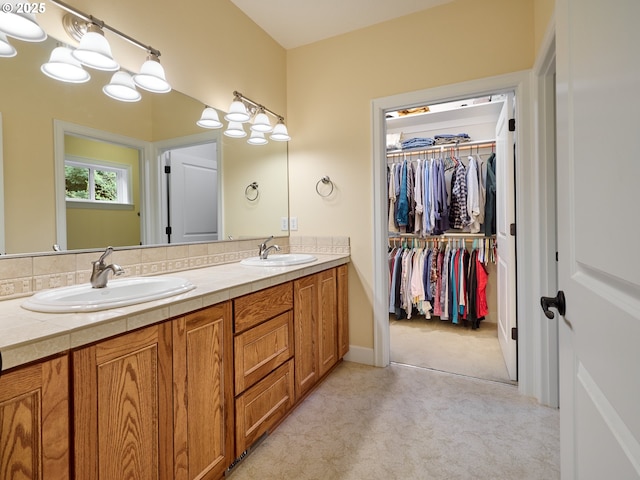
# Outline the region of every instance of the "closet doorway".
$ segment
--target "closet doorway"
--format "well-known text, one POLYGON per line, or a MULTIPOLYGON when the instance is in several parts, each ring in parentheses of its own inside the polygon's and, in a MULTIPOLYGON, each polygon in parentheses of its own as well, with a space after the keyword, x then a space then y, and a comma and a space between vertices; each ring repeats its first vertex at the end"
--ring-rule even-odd
POLYGON ((514 142, 513 127, 515 112, 514 92, 508 91, 450 101, 399 108, 386 112, 386 140, 388 209, 389 317, 389 355, 392 362, 507 383, 517 382, 517 358, 515 240, 512 235, 515 218, 514 142), (442 196, 432 192, 446 190, 446 201, 442 196))

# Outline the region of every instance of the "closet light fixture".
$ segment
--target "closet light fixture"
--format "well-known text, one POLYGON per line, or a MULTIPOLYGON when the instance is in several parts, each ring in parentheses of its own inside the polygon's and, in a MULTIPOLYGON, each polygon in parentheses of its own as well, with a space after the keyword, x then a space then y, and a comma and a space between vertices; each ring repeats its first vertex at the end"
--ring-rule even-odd
POLYGON ((268 143, 267 139, 265 137, 264 133, 255 131, 252 131, 250 137, 247 142, 248 143, 252 145, 263 145, 268 143))
POLYGON ((224 132, 224 135, 234 138, 244 138, 247 134, 241 122, 229 121, 227 128, 224 132))
POLYGON ((58 46, 52 51, 48 62, 44 63, 41 67, 41 71, 46 75, 56 80, 72 83, 84 83, 90 80, 90 75, 87 71, 83 69, 81 63, 72 56, 71 48, 64 46, 58 46))
POLYGON ((38 42, 43 41, 47 38, 47 34, 39 25, 35 18, 35 14, 24 12, 24 10, 31 10, 32 6, 37 7, 39 13, 44 13, 44 3, 39 4, 35 3, 22 3, 16 0, 3 0, 3 4, 0 13, 0 30, 9 36, 13 37, 20 40, 30 42, 38 42))
POLYGON ((150 51, 146 61, 142 65, 140 73, 134 75, 133 79, 137 86, 153 93, 166 93, 171 91, 171 86, 166 80, 164 68, 162 66, 159 61, 158 55, 150 51))
POLYGON ((219 118, 217 111, 213 107, 206 106, 202 113, 201 118, 195 123, 199 126, 203 128, 213 129, 217 129, 222 127, 223 125, 219 118))
POLYGON ((141 99, 141 95, 136 88, 132 77, 127 71, 119 71, 114 73, 109 84, 105 85, 103 88, 103 92, 108 96, 114 99, 125 102, 136 102, 141 99))
POLYGON ((95 69, 107 71, 117 71, 121 66, 114 60, 108 40, 105 37, 102 29, 99 24, 91 23, 88 27, 86 32, 81 38, 79 47, 72 52, 72 56, 84 65, 95 69))
POLYGON ((6 35, 2 32, 0 32, 0 57, 8 58, 16 55, 17 53, 16 49, 10 44, 6 35))

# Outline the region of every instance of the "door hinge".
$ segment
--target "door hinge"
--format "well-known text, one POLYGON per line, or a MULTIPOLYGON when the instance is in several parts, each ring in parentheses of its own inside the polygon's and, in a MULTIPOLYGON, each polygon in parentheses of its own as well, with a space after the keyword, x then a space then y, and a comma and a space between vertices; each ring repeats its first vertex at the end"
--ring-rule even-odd
POLYGON ((510 132, 514 132, 516 129, 516 122, 515 118, 511 118, 513 119, 509 119, 508 128, 508 129, 510 132))
POLYGON ((171 166, 167 165, 164 168, 164 173, 166 174, 170 174, 171 172, 171 166))
POLYGON ((511 330, 511 339, 517 341, 518 339, 518 331, 517 327, 513 327, 511 330))
POLYGON ((511 223, 510 226, 510 235, 512 236, 516 236, 516 225, 515 223, 511 223))
POLYGON ((171 235, 172 233, 172 227, 168 226, 167 228, 166 226, 165 232, 167 235, 171 235))
POLYGON ((558 252, 556 250, 555 255, 555 259, 557 263, 559 258, 558 256, 558 252))
POLYGON ((2 374, 2 353, 0 350, 0 377, 2 374))

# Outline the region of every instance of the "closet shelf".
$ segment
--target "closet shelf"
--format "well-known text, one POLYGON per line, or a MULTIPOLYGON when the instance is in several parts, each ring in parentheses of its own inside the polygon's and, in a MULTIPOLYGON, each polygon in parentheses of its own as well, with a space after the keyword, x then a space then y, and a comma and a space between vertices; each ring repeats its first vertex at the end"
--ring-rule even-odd
POLYGON ((487 236, 483 233, 459 232, 447 232, 443 234, 437 235, 429 235, 425 236, 420 234, 403 233, 395 232, 389 232, 388 237, 391 239, 396 238, 410 238, 430 240, 431 239, 465 238, 479 239, 482 238, 496 238, 496 235, 487 236))
POLYGON ((488 148, 495 147, 495 140, 480 140, 478 141, 474 141, 459 143, 454 143, 438 145, 434 145, 429 147, 421 147, 413 149, 397 150, 386 151, 387 158, 401 156, 407 154, 418 154, 432 152, 443 152, 446 150, 453 148, 457 150, 470 150, 474 148, 488 148))

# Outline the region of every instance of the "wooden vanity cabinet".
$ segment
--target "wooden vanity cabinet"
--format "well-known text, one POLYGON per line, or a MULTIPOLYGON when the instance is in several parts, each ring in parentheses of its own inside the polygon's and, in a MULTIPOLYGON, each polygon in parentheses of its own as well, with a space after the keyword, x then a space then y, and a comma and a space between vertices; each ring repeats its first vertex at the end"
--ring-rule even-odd
POLYGON ((293 357, 294 353, 293 326, 293 286, 289 282, 240 297, 234 300, 234 321, 235 335, 234 340, 235 388, 236 456, 240 455, 263 434, 279 422, 295 404, 293 357))
POLYGON ((174 446, 175 466, 174 480, 211 480, 220 478, 235 457, 233 449, 233 409, 232 320, 231 301, 186 315, 173 321, 174 446))
POLYGON ((336 268, 337 280, 337 311, 338 333, 338 354, 339 358, 343 358, 349 351, 349 341, 348 286, 348 265, 344 264, 336 268))
POLYGON ((18 368, 0 375, 0 479, 66 480, 70 478, 69 460, 70 456, 68 387, 68 356, 64 355, 53 359, 18 368))
MULTIPOLYGON (((338 270, 333 268, 294 281, 294 306, 295 344, 296 353, 295 363, 296 397, 300 398, 308 392, 338 361, 343 355, 339 349, 339 340, 346 343, 348 349, 348 338, 344 338, 343 328, 339 326, 339 317, 344 320, 344 312, 339 316, 339 295, 345 295, 345 289, 338 290, 338 270)), ((339 284, 343 286, 343 279, 339 284)))
POLYGON ((227 302, 73 351, 74 376, 75 478, 97 479, 218 479, 233 460, 232 397, 232 374, 231 303, 227 302))

